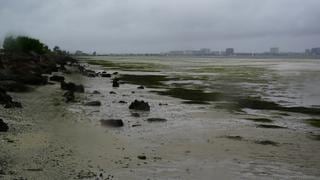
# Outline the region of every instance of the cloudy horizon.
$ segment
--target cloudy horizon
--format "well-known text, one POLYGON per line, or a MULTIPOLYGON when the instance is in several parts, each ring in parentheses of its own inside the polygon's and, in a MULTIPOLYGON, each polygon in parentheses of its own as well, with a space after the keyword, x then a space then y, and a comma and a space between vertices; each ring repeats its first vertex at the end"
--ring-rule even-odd
POLYGON ((16 0, 0 0, 0 42, 7 35, 27 35, 40 39, 51 47, 57 45, 69 51, 81 50, 86 52, 111 53, 165 52, 172 50, 181 50, 207 48, 214 50, 222 50, 232 46, 237 52, 266 52, 271 47, 278 47, 283 51, 291 51, 302 52, 305 48, 320 47, 320 24, 318 24, 320 0, 240 0, 134 0, 94 0, 90 1, 82 0, 57 0, 53 1, 33 0, 20 1, 16 0))

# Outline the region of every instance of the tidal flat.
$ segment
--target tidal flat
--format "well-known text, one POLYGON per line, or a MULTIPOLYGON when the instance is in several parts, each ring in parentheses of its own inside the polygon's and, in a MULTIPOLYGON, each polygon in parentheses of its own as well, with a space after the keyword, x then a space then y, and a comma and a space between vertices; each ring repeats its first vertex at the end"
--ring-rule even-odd
POLYGON ((20 100, 25 108, 18 110, 0 109, 0 115, 14 128, 0 137, 1 148, 0 175, 7 179, 20 177, 31 179, 52 177, 49 179, 191 179, 319 179, 320 157, 316 155, 320 148, 318 119, 320 118, 320 60, 272 59, 231 59, 164 57, 103 57, 99 56, 80 60, 85 67, 96 72, 106 72, 112 74, 112 78, 100 77, 87 77, 77 73, 65 74, 67 81, 84 84, 85 94, 76 94, 76 102, 66 104, 62 99, 63 93, 58 84, 45 85, 27 93, 11 93, 12 96, 20 100), (151 111, 138 111, 127 108, 135 99, 147 102, 151 111), (101 126, 101 119, 123 120, 123 127, 111 127, 101 126), (84 106, 84 102, 101 101, 101 106, 84 106), (119 83, 119 87, 113 87, 114 78, 119 83))

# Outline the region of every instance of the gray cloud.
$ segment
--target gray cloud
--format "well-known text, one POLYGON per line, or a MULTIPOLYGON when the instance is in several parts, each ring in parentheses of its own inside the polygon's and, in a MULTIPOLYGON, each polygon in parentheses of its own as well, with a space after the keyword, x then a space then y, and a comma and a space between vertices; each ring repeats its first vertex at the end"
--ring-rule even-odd
POLYGON ((320 17, 320 0, 314 0, 191 0, 67 0, 57 0, 53 1, 37 0, 0 0, 0 41, 9 33, 28 35, 39 38, 51 46, 58 45, 71 51, 79 49, 86 51, 96 51, 105 53, 112 52, 155 52, 179 49, 197 49, 203 47, 220 50, 229 47, 234 47, 240 51, 264 51, 273 46, 277 46, 284 50, 298 51, 315 46, 320 46, 320 25, 317 21, 320 17))

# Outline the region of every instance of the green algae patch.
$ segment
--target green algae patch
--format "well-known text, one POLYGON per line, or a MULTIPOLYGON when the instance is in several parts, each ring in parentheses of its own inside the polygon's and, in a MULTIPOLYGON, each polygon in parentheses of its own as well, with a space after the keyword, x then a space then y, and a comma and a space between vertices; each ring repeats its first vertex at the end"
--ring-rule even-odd
POLYGON ((286 129, 286 127, 285 127, 274 125, 273 125, 260 124, 256 126, 259 128, 263 128, 274 129, 286 129))
POLYGON ((315 127, 320 128, 320 119, 310 119, 306 120, 309 124, 315 127))
POLYGON ((270 123, 274 121, 266 118, 247 118, 247 120, 252 120, 250 121, 265 123, 270 123))
POLYGON ((121 80, 126 83, 132 84, 141 85, 151 88, 156 88, 163 87, 165 86, 164 82, 171 80, 173 79, 171 79, 166 76, 160 75, 121 75, 120 80, 121 80))
POLYGON ((162 69, 166 67, 163 65, 152 63, 133 62, 116 62, 101 60, 87 60, 86 62, 91 65, 99 65, 109 69, 112 69, 126 71, 132 71, 151 72, 159 72, 161 68, 162 69))
POLYGON ((222 99, 223 98, 223 94, 218 92, 204 92, 203 90, 195 89, 176 88, 172 88, 165 91, 155 91, 159 94, 181 99, 186 100, 193 102, 200 102, 204 103, 212 101, 218 101, 222 99))
POLYGON ((314 115, 319 115, 320 113, 320 108, 304 107, 285 107, 278 104, 274 102, 266 101, 259 98, 253 98, 247 97, 249 98, 243 99, 244 98, 237 100, 237 102, 238 108, 242 109, 243 108, 255 109, 260 110, 274 110, 290 112, 307 114, 314 115))
POLYGON ((183 104, 195 104, 206 105, 210 105, 210 103, 205 101, 198 101, 194 100, 192 101, 183 101, 183 104))
POLYGON ((315 140, 320 141, 320 135, 309 135, 308 137, 313 140, 315 140))

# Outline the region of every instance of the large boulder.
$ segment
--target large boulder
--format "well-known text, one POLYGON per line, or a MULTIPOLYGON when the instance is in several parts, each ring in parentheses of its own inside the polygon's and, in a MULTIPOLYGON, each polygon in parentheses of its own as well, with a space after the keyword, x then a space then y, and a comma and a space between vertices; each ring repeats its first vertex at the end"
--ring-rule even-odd
POLYGON ((75 92, 83 93, 84 91, 84 86, 82 85, 77 85, 71 82, 67 83, 63 81, 62 81, 60 85, 61 85, 61 89, 75 92))
POLYGON ((136 110, 146 111, 150 111, 150 107, 148 103, 147 102, 135 100, 135 101, 130 104, 129 109, 136 110))
POLYGON ((1 119, 0 120, 0 132, 7 132, 9 129, 8 125, 1 119))
POLYGON ((113 85, 111 86, 115 87, 119 87, 120 86, 119 81, 119 79, 113 79, 112 83, 113 85))
POLYGON ((104 71, 102 72, 101 72, 100 76, 103 77, 111 77, 111 74, 108 73, 104 71))
POLYGON ((62 82, 66 79, 62 76, 54 75, 49 78, 50 81, 62 82))
POLYGON ((70 102, 74 102, 75 100, 75 96, 73 91, 67 91, 66 94, 65 92, 63 96, 65 97, 65 102, 69 103, 70 102))
POLYGON ((117 127, 123 127, 124 125, 123 121, 120 119, 109 119, 107 120, 100 120, 100 122, 102 126, 117 127))

